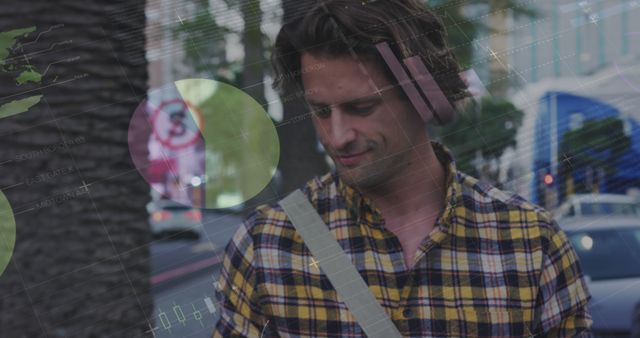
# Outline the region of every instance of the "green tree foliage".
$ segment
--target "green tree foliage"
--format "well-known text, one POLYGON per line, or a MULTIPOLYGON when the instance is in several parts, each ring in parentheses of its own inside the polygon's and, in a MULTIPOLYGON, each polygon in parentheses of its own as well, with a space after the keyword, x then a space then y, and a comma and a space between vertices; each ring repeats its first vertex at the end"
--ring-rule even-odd
POLYGON ((629 150, 631 143, 630 137, 625 134, 624 129, 623 121, 614 117, 601 119, 590 119, 585 121, 582 127, 575 130, 566 132, 563 136, 561 142, 558 162, 560 163, 569 161, 571 169, 576 170, 590 167, 593 169, 600 168, 604 169, 607 176, 616 174, 616 169, 620 164, 621 158, 624 153, 629 150))
POLYGON ((459 62, 464 69, 471 65, 474 54, 473 42, 481 32, 487 32, 491 33, 494 29, 487 25, 485 17, 472 17, 469 13, 474 12, 469 9, 488 6, 489 13, 503 13, 510 12, 516 17, 535 17, 540 14, 518 1, 512 0, 438 0, 425 2, 438 14, 446 28, 448 46, 453 49, 459 62))
POLYGON ((207 76, 213 76, 217 79, 227 82, 233 82, 236 77, 233 72, 234 65, 229 63, 226 58, 225 39, 226 34, 235 33, 231 30, 218 24, 212 14, 208 0, 191 0, 195 8, 195 15, 189 18, 180 18, 171 29, 172 29, 174 39, 182 43, 184 52, 184 63, 190 67, 196 75, 207 76))
MULTIPOLYGON (((459 169, 464 172, 487 179, 493 183, 497 183, 498 172, 489 170, 491 162, 499 163, 499 158, 507 147, 516 145, 515 137, 518 129, 522 125, 523 112, 517 109, 507 100, 485 97, 480 105, 473 105, 461 113, 457 121, 444 128, 433 128, 431 135, 440 140, 451 149, 455 156, 459 169)), ((444 22, 447 33, 447 45, 452 48, 463 70, 473 66, 474 53, 477 52, 473 43, 481 34, 494 35, 499 31, 506 32, 505 27, 492 27, 488 19, 496 16, 535 17, 539 15, 536 11, 516 0, 438 0, 428 2, 444 22), (478 13, 488 13, 488 15, 478 15, 478 13)), ((484 39, 479 45, 489 45, 489 39, 484 39)), ((482 67, 489 67, 488 63, 482 67)))
POLYGON ((477 176, 479 167, 492 161, 497 161, 508 146, 516 146, 515 135, 523 120, 524 113, 508 101, 484 97, 479 105, 470 105, 467 110, 461 114, 455 122, 439 130, 440 140, 449 147, 455 156, 458 167, 461 171, 477 176), (482 163, 473 162, 477 157, 482 163))
POLYGON ((473 55, 473 48, 472 43, 484 25, 478 22, 475 22, 466 16, 464 12, 465 1, 446 0, 436 1, 437 2, 429 1, 427 3, 438 15, 441 19, 446 29, 447 35, 446 39, 449 47, 453 49, 458 61, 463 68, 471 66, 473 55))

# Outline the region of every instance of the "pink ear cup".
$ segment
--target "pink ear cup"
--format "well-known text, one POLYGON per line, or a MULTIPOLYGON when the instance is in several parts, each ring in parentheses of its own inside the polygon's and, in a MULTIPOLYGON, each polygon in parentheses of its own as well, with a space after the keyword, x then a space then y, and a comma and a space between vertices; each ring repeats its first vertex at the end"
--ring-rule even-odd
POLYGON ((416 110, 420 115, 424 122, 428 122, 432 119, 433 113, 421 96, 397 58, 390 48, 387 42, 383 42, 376 44, 376 47, 394 75, 396 79, 401 86, 416 110))
POLYGON ((403 59, 404 64, 411 74, 413 78, 410 78, 405 69, 391 49, 387 42, 376 43, 376 47, 408 97, 414 107, 419 112, 424 122, 431 122, 433 119, 437 125, 444 125, 452 121, 455 117, 455 110, 446 97, 418 55, 403 59), (411 79, 416 81, 422 93, 422 96, 411 79), (431 104, 433 110, 430 109, 423 97, 431 104))

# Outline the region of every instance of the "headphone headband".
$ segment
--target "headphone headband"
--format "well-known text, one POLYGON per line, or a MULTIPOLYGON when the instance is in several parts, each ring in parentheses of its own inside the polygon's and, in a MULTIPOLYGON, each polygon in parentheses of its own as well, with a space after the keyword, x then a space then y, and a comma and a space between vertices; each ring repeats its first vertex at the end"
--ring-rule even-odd
POLYGON ((434 119, 436 124, 443 125, 453 120, 455 115, 455 110, 444 94, 439 86, 422 61, 419 56, 414 56, 403 59, 406 69, 405 69, 391 49, 387 42, 381 42, 375 45, 383 59, 418 113, 425 122, 430 122, 434 119), (418 85, 417 87, 413 82, 414 80, 418 85), (406 72, 407 68, 411 76, 406 72), (433 109, 428 106, 430 104, 433 109))

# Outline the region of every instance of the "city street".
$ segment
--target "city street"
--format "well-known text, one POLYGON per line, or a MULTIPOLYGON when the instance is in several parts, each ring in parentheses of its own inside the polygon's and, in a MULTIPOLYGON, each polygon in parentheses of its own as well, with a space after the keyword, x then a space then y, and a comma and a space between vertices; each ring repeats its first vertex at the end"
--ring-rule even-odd
POLYGON ((153 287, 154 309, 152 317, 155 337, 210 337, 214 326, 219 316, 219 312, 214 290, 214 284, 219 274, 222 251, 242 220, 239 215, 203 212, 203 224, 206 236, 198 241, 190 241, 156 242, 152 245, 153 287))

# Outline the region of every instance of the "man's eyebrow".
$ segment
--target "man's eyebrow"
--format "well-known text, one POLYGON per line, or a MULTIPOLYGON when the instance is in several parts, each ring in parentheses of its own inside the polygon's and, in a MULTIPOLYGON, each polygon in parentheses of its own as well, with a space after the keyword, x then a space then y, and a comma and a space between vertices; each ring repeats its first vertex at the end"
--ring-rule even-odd
POLYGON ((310 105, 315 106, 326 106, 326 104, 321 102, 318 102, 308 98, 305 98, 306 102, 310 105))
POLYGON ((344 102, 341 104, 350 105, 354 105, 370 103, 376 103, 383 100, 378 96, 376 95, 372 95, 374 96, 370 96, 359 98, 352 100, 344 102))

